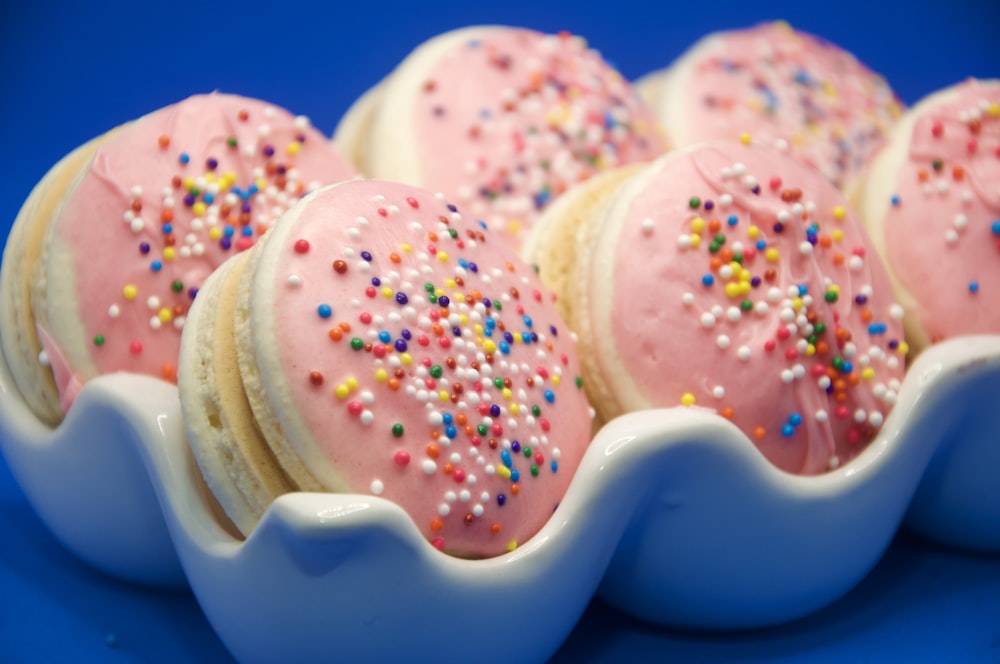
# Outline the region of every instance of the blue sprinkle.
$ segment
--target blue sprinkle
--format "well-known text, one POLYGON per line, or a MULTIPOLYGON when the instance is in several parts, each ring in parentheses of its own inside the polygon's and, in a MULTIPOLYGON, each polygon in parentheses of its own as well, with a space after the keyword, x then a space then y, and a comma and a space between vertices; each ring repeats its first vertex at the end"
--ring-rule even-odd
POLYGON ((756 245, 755 245, 758 250, 762 250, 766 248, 767 244, 766 240, 762 239, 758 239, 760 240, 757 240, 756 245))
POLYGON ((235 228, 230 225, 226 225, 223 230, 223 236, 231 238, 235 233, 235 228))
POLYGON ((892 205, 897 207, 900 203, 900 197, 897 195, 893 195, 890 200, 892 205))
POLYGON ((712 286, 714 282, 714 276, 708 273, 703 276, 701 280, 704 286, 712 286))
POLYGON ((454 439, 457 434, 457 428, 453 426, 449 426, 445 428, 445 433, 448 438, 454 439))
POLYGON ((508 450, 505 449, 501 451, 501 460, 505 467, 511 468, 512 464, 512 461, 510 453, 508 450))
POLYGON ((253 228, 248 225, 241 228, 241 234, 245 237, 251 237, 253 234, 253 228))
POLYGON ((213 204, 215 199, 213 194, 209 192, 206 192, 202 197, 204 202, 208 204, 213 204))
POLYGON ((522 341, 526 344, 531 343, 532 339, 532 338, 531 334, 527 332, 522 332, 521 337, 522 341))
POLYGON ((800 296, 805 296, 808 292, 808 286, 805 284, 800 284, 798 287, 798 291, 800 296))
POLYGON ((841 369, 842 373, 847 374, 851 373, 853 370, 853 363, 849 361, 844 361, 841 369))
POLYGON ((792 413, 789 418, 789 423, 796 427, 801 425, 803 420, 802 416, 798 413, 792 413))
POLYGON ((795 428, 790 424, 786 424, 782 426, 781 432, 784 438, 790 438, 794 434, 795 428))
POLYGON ((555 399, 555 397, 554 393, 550 390, 545 390, 544 395, 545 400, 549 403, 554 403, 555 399))
POLYGON ((510 478, 512 482, 518 482, 520 478, 520 476, 519 471, 515 469, 511 469, 511 476, 510 478))
POLYGON ((155 261, 152 261, 150 267, 153 272, 157 272, 161 270, 162 269, 162 265, 161 261, 157 260, 153 260, 155 261))
POLYGON ((445 413, 442 418, 443 423, 447 425, 448 425, 452 424, 453 420, 453 416, 449 413, 445 413))
POLYGON ((165 234, 169 234, 173 232, 172 224, 167 223, 162 225, 162 232, 165 234))
POLYGON ((485 322, 486 327, 492 329, 496 327, 496 320, 493 318, 487 318, 485 322))
POLYGON ((530 316, 525 315, 524 317, 523 315, 523 321, 525 325, 529 328, 531 328, 533 323, 532 322, 532 318, 531 320, 530 316))
POLYGON ((727 220, 728 225, 731 226, 736 226, 738 223, 738 219, 737 215, 730 215, 727 220))
POLYGON ((992 221, 991 227, 991 231, 993 235, 1000 236, 1000 219, 992 221))
POLYGON ((317 309, 318 314, 322 318, 329 318, 332 314, 332 308, 327 304, 320 304, 317 309))
POLYGON ((977 293, 979 290, 979 285, 978 281, 973 281, 969 283, 968 289, 970 293, 977 293))
POLYGON ((391 339, 391 334, 387 331, 383 330, 378 333, 379 340, 383 343, 388 343, 391 339))
POLYGON ((502 354, 506 355, 510 353, 510 348, 509 344, 505 341, 499 341, 498 347, 502 354))
POLYGON ((557 472, 558 470, 558 463, 556 460, 552 460, 550 466, 552 472, 557 472))
POLYGON ((189 163, 190 161, 190 157, 186 152, 182 152, 179 156, 179 159, 180 163, 185 165, 189 163))

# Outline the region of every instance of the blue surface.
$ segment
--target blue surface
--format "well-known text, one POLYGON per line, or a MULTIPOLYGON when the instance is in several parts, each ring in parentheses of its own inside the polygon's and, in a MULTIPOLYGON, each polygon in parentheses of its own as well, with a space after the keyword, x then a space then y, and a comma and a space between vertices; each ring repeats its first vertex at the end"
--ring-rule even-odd
MULTIPOLYGON (((116 125, 195 93, 215 89, 263 98, 310 117, 316 126, 329 134, 348 105, 424 39, 451 28, 480 23, 518 24, 547 31, 566 29, 584 36, 631 79, 665 65, 705 32, 779 18, 842 45, 885 76, 906 104, 967 76, 1000 77, 1000 2, 989 0, 941 2, 876 3, 853 0, 826 3, 778 2, 767 4, 731 2, 661 3, 656 7, 632 0, 613 2, 406 3, 284 3, 271 8, 256 2, 195 4, 178 2, 4 3, 0 11, 0 142, 4 159, 0 184, 0 237, 5 237, 21 203, 46 170, 71 149, 116 125)), ((645 625, 594 602, 556 659, 565 662, 651 659, 681 661, 925 661, 1000 662, 1000 557, 977 557, 948 551, 903 535, 867 579, 836 605, 792 625, 740 634, 681 634, 645 625)), ((0 662, 227 661, 228 656, 190 594, 159 592, 120 583, 88 568, 70 555, 43 528, 0 459, 0 662)))

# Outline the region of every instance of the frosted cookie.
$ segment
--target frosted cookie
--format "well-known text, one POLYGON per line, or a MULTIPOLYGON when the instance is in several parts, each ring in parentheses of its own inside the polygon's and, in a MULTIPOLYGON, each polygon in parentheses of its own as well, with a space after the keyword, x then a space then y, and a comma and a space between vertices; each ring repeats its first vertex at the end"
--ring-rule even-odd
POLYGON ((699 40, 668 67, 645 76, 636 85, 657 115, 672 147, 682 147, 719 139, 735 140, 751 135, 755 143, 777 145, 816 167, 835 184, 850 195, 872 156, 880 148, 901 111, 901 105, 886 81, 837 45, 792 28, 785 22, 772 22, 745 29, 713 33, 699 40))
POLYGON ((894 301, 884 267, 840 193, 819 172, 769 147, 719 142, 673 152, 607 186, 592 188, 590 206, 574 206, 571 221, 543 219, 544 225, 566 231, 550 236, 534 250, 543 257, 573 242, 574 263, 550 282, 560 285, 570 327, 578 333, 585 384, 592 403, 603 421, 626 412, 655 407, 689 406, 709 409, 734 422, 775 466, 794 474, 819 474, 852 460, 875 436, 896 398, 905 363, 901 308, 894 301))
POLYGON ((251 246, 285 208, 316 187, 356 176, 352 167, 306 119, 262 101, 224 94, 196 95, 121 126, 81 147, 59 162, 37 185, 20 211, 6 246, 0 280, 0 341, 19 390, 38 418, 53 426, 61 420, 85 382, 99 374, 135 372, 174 381, 181 330, 189 307, 205 277, 229 255, 251 246))
POLYGON ((939 340, 965 334, 1000 333, 1000 223, 1000 80, 968 80, 928 96, 905 115, 885 148, 873 162, 860 210, 876 247, 884 257, 906 313, 906 333, 915 351, 939 340))
POLYGON ((230 261, 209 278, 191 310, 182 341, 179 388, 188 436, 206 482, 240 532, 248 535, 274 497, 293 490, 344 492, 381 496, 402 505, 431 544, 451 554, 470 557, 495 556, 512 549, 538 531, 558 505, 589 442, 591 411, 580 381, 575 342, 533 271, 496 235, 438 195, 405 185, 378 181, 353 181, 321 189, 289 210, 258 246, 230 261))
POLYGON ((653 118, 627 81, 580 38, 568 34, 548 35, 525 29, 495 26, 477 26, 446 33, 421 44, 386 78, 360 98, 342 119, 333 139, 366 176, 409 183, 439 191, 517 246, 542 209, 572 186, 601 171, 624 164, 648 160, 662 153, 665 148, 653 118))

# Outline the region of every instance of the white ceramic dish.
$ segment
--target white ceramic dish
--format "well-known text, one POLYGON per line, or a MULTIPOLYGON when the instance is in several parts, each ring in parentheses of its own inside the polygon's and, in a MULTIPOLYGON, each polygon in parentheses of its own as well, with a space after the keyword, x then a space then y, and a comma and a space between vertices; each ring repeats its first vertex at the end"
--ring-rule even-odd
POLYGON ((704 412, 680 409, 636 413, 611 422, 596 436, 564 500, 542 532, 514 552, 491 560, 465 561, 439 554, 423 539, 404 512, 388 501, 361 495, 291 494, 276 500, 247 542, 233 537, 219 519, 185 442, 176 389, 155 380, 127 375, 106 376, 88 383, 63 426, 50 432, 31 417, 0 362, 0 442, 11 469, 41 519, 66 546, 97 567, 123 578, 157 584, 189 584, 221 639, 239 660, 314 660, 335 653, 346 660, 399 659, 433 651, 435 659, 542 660, 556 651, 596 592, 618 609, 657 623, 704 628, 743 628, 780 623, 817 611, 851 589, 880 558, 902 521, 940 541, 978 551, 1000 551, 1000 484, 993 480, 1000 467, 1000 337, 977 337, 937 345, 913 364, 878 440, 853 463, 821 477, 796 477, 775 470, 730 423, 704 412))

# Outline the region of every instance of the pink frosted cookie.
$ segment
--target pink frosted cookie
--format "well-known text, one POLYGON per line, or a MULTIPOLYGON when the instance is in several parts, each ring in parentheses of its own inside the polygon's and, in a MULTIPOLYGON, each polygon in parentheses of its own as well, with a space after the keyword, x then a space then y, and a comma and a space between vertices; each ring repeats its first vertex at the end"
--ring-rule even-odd
POLYGON ((886 271, 841 195, 820 173, 769 147, 721 142, 675 151, 616 182, 595 180, 570 195, 582 204, 553 207, 567 219, 543 219, 543 224, 563 231, 542 239, 537 252, 553 254, 577 240, 570 278, 542 278, 562 286, 570 326, 579 334, 585 385, 598 414, 606 420, 630 410, 681 405, 711 409, 735 423, 778 468, 797 474, 818 474, 850 461, 873 439, 895 400, 904 368, 901 307, 894 305, 886 271))
POLYGON ((480 25, 447 33, 426 41, 348 111, 335 132, 335 141, 366 176, 409 183, 439 191, 518 246, 524 231, 530 228, 546 205, 576 183, 600 171, 623 164, 649 160, 662 153, 665 147, 650 114, 627 81, 580 38, 568 34, 548 35, 525 29, 480 25))
POLYGON ((575 342, 531 268, 489 230, 438 195, 406 185, 376 181, 352 181, 322 189, 290 210, 258 246, 226 263, 206 283, 189 316, 182 343, 179 384, 188 436, 208 485, 238 529, 248 535, 274 497, 295 489, 378 495, 402 505, 428 540, 450 554, 474 557, 498 555, 529 539, 546 521, 562 497, 589 442, 591 412, 580 382, 575 342))
POLYGON ((1000 80, 968 80, 929 96, 904 116, 887 146, 873 162, 860 209, 876 247, 885 258, 902 304, 907 309, 906 332, 916 351, 933 342, 958 335, 982 333, 1000 334, 1000 219, 1000 80))
POLYGON ((776 144, 815 166, 843 191, 850 193, 900 113, 901 105, 885 81, 840 47, 793 28, 783 22, 773 22, 749 28, 710 34, 691 47, 668 68, 646 76, 636 84, 661 121, 669 142, 677 148, 718 139, 734 140, 749 134, 757 144, 776 144))
POLYGON ((229 255, 251 246, 280 213, 314 187, 354 177, 353 168, 304 117, 296 117, 265 102, 226 94, 197 95, 122 126, 86 144, 57 164, 31 193, 15 223, 5 251, 0 288, 0 326, 5 357, 28 404, 42 420, 56 425, 84 383, 97 375, 125 371, 174 380, 181 331, 188 308, 204 278, 229 255))

